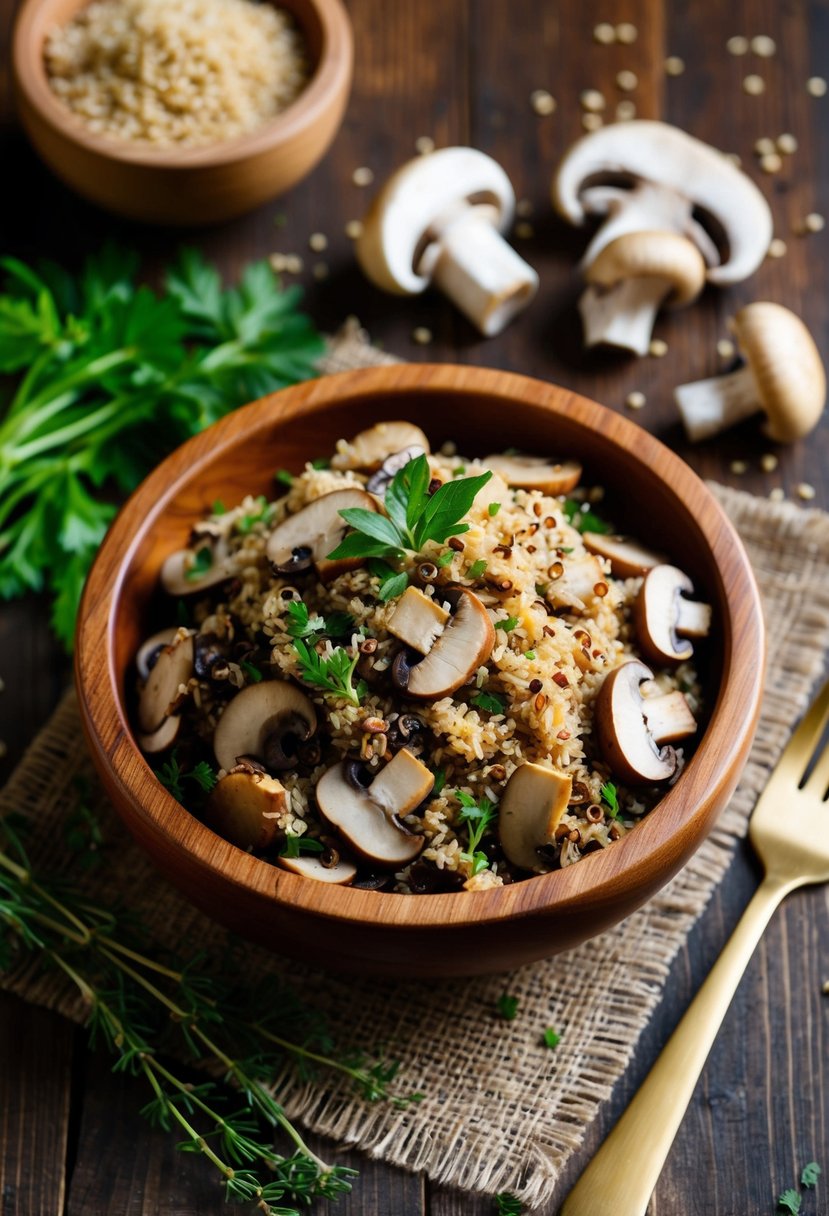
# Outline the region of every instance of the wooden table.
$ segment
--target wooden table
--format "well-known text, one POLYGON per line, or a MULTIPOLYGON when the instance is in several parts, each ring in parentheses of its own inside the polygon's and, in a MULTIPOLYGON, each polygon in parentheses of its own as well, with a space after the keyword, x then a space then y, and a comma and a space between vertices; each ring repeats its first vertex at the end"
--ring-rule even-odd
MULTIPOLYGON (((829 355, 829 261, 826 235, 797 235, 799 220, 826 207, 829 178, 829 100, 810 97, 805 81, 829 65, 829 3, 811 1, 573 0, 349 0, 358 45, 354 92, 343 130, 328 157, 296 193, 228 226, 188 234, 232 277, 247 260, 276 250, 301 254, 308 308, 322 329, 335 330, 349 313, 357 315, 376 340, 404 358, 480 363, 526 372, 573 387, 620 411, 632 389, 647 395, 637 420, 683 454, 700 473, 763 494, 808 482, 816 489, 815 505, 829 505, 829 415, 810 440, 780 452, 777 471, 761 473, 758 459, 771 449, 752 422, 700 449, 687 447, 670 397, 673 385, 717 372, 716 344, 737 306, 755 299, 775 299, 799 312, 829 355), (640 117, 666 118, 741 158, 773 204, 776 232, 788 245, 785 256, 767 261, 752 280, 725 293, 709 292, 691 309, 660 319, 655 332, 669 344, 667 357, 641 359, 582 353, 575 305, 581 236, 554 219, 549 204, 549 180, 558 155, 582 132, 579 94, 588 87, 603 91, 611 118, 618 102, 631 98, 640 117), (516 243, 542 276, 537 301, 502 336, 485 342, 439 297, 392 301, 367 286, 356 267, 344 225, 363 214, 370 192, 352 183, 354 168, 370 166, 378 181, 411 155, 421 135, 441 145, 466 142, 496 156, 531 209, 530 232, 516 243), (800 148, 773 177, 759 172, 752 146, 759 137, 794 133, 800 148), (732 56, 725 43, 734 34, 769 34, 778 44, 774 57, 732 56), (639 33, 632 45, 599 45, 591 34, 598 21, 631 21, 639 33), (528 98, 537 87, 550 90, 559 104, 553 116, 537 117, 528 98), (671 79, 663 69, 666 55, 682 56, 686 72, 671 79), (615 82, 619 70, 632 69, 639 83, 628 95, 615 82), (762 95, 747 95, 741 83, 750 72, 766 81, 762 95), (329 237, 325 254, 311 254, 307 237, 317 231, 329 237), (413 342, 415 327, 427 327, 435 337, 428 347, 413 342), (748 462, 745 474, 732 471, 733 460, 748 462)), ((651 1210, 657 1216, 771 1214, 778 1192, 794 1183, 803 1163, 816 1158, 829 1172, 829 1002, 820 985, 829 975, 827 897, 821 889, 793 895, 771 924, 733 1004, 657 1189, 651 1210)), ((136 1114, 146 1098, 137 1083, 110 1075, 108 1059, 87 1052, 84 1034, 54 1016, 6 998, 0 1000, 0 1206, 3 1215, 208 1216, 225 1210, 213 1179, 200 1162, 174 1153, 173 1138, 151 1131, 136 1114)), ((124 225, 73 198, 40 166, 9 118, 8 73, 3 69, 3 248, 22 255, 49 254, 71 265, 108 235, 134 243, 145 253, 149 272, 174 250, 182 235, 124 225)), ((758 880, 758 869, 744 848, 673 968, 664 999, 612 1099, 606 1104, 544 1212, 551 1214, 629 1099, 718 953, 758 880)), ((68 665, 50 640, 43 603, 5 604, 0 614, 0 670, 7 689, 0 701, 0 737, 7 743, 6 773, 54 705, 68 665)), ((440 1189, 420 1178, 346 1152, 340 1159, 362 1170, 353 1194, 335 1209, 344 1216, 484 1216, 493 1203, 440 1189)), ((825 1186, 804 1202, 804 1215, 828 1211, 825 1186)), ((10 24, 14 0, 2 0, 3 26, 10 24)))

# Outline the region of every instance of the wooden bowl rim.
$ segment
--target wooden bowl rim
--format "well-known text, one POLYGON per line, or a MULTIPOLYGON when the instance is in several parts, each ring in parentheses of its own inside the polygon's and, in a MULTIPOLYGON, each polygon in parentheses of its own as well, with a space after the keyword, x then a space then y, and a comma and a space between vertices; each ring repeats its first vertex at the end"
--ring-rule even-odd
MULTIPOLYGON (((45 124, 61 133, 64 138, 99 156, 115 162, 175 172, 198 168, 222 168, 271 150, 298 137, 321 118, 349 86, 353 64, 353 30, 342 0, 297 0, 318 19, 322 33, 319 60, 309 82, 292 104, 251 132, 202 146, 157 149, 91 133, 83 121, 63 106, 48 84, 42 50, 50 12, 60 0, 24 0, 16 19, 13 37, 12 60, 15 87, 45 124)), ((79 9, 89 0, 80 0, 79 9)))
POLYGON ((753 573, 738 534, 709 490, 684 461, 632 422, 585 397, 532 378, 497 370, 447 364, 396 364, 331 374, 274 393, 230 414, 177 449, 150 474, 122 508, 102 544, 86 583, 78 623, 75 664, 76 685, 86 734, 96 762, 141 821, 173 851, 185 856, 210 875, 278 904, 286 903, 308 915, 332 921, 416 930, 442 926, 468 926, 530 916, 542 910, 608 906, 629 886, 655 891, 704 839, 713 808, 733 782, 733 773, 745 760, 759 713, 765 653, 762 607, 753 573), (417 916, 409 918, 407 896, 313 883, 245 853, 218 836, 180 806, 152 775, 152 770, 136 746, 118 692, 114 656, 116 614, 126 574, 140 539, 173 499, 224 447, 247 441, 257 432, 356 398, 399 396, 398 416, 406 416, 405 396, 428 394, 499 397, 564 414, 579 427, 597 430, 636 464, 664 466, 661 478, 697 527, 708 548, 727 608, 721 683, 707 729, 679 779, 654 810, 627 837, 563 870, 492 890, 416 896, 417 916), (93 659, 105 636, 107 681, 100 681, 93 659), (669 808, 678 816, 669 833, 661 828, 672 820, 658 809, 669 808), (741 628, 734 631, 735 606, 739 606, 741 628))

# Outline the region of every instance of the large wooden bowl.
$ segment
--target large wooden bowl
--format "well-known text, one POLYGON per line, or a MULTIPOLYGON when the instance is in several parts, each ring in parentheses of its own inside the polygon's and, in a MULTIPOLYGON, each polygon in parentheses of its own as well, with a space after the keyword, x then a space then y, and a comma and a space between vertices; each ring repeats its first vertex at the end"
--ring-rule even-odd
POLYGON ((569 948, 624 918, 664 885, 701 843, 735 787, 754 733, 763 681, 764 635, 758 592, 745 552, 731 525, 705 486, 679 458, 626 419, 566 390, 513 374, 456 366, 401 365, 333 375, 273 394, 229 416, 180 448, 155 470, 121 510, 102 546, 85 587, 77 638, 76 679, 84 726, 97 768, 119 814, 162 871, 192 902, 236 931, 275 950, 342 969, 408 976, 446 976, 506 969, 569 948), (653 811, 626 838, 562 871, 485 892, 408 896, 323 885, 283 871, 228 844, 186 811, 163 789, 136 746, 124 704, 136 649, 144 636, 163 558, 186 543, 192 525, 218 497, 230 506, 249 493, 271 493, 276 468, 300 470, 308 459, 331 452, 335 441, 378 419, 408 418, 425 429, 434 445, 452 437, 464 454, 481 454, 513 445, 538 453, 577 455, 584 462, 587 480, 607 485, 615 518, 643 540, 673 555, 714 606, 714 634, 704 672, 711 712, 698 748, 676 784, 653 811))
POLYGON ((67 23, 89 0, 24 0, 15 25, 12 60, 15 95, 21 121, 38 153, 57 176, 82 195, 105 208, 131 218, 160 224, 201 225, 229 219, 287 191, 308 174, 326 151, 340 126, 349 94, 353 61, 353 40, 350 22, 340 0, 279 0, 279 5, 293 15, 304 36, 312 64, 311 79, 293 104, 252 132, 220 143, 191 148, 159 148, 96 135, 54 95, 47 80, 43 53, 44 41, 52 27, 67 23))

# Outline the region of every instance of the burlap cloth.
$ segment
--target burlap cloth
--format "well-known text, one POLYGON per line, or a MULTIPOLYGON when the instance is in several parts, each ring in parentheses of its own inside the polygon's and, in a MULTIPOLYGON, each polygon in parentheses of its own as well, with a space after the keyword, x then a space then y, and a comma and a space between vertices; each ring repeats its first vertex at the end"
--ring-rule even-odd
MULTIPOLYGON (((503 977, 424 983, 339 978, 290 964, 292 980, 301 995, 326 1010, 339 1040, 370 1050, 380 1045, 402 1060, 401 1087, 425 1092, 423 1103, 401 1110, 362 1102, 347 1085, 308 1085, 288 1073, 275 1081, 286 1109, 309 1127, 400 1166, 425 1171, 438 1182, 493 1192, 508 1189, 532 1205, 543 1201, 631 1057, 642 1029, 659 1001, 670 965, 728 866, 754 802, 823 668, 829 637, 829 515, 712 486, 747 546, 764 598, 769 634, 767 694, 755 745, 738 791, 710 839, 666 890, 621 925, 568 954, 503 977), (494 1014, 497 998, 504 990, 520 999, 518 1019, 507 1023, 494 1014), (561 1043, 555 1051, 542 1046, 541 1033, 549 1025, 560 1031, 561 1043)), ((93 777, 71 694, 39 735, 0 797, 0 814, 14 809, 29 814, 36 830, 31 852, 44 872, 66 864, 60 820, 73 802, 72 777, 93 777)), ((125 895, 160 944, 197 943, 209 950, 219 948, 224 932, 193 910, 160 878, 111 815, 106 817, 107 866, 72 877, 97 901, 125 895)), ((31 967, 5 976, 7 989, 80 1020, 81 1007, 57 976, 31 967)), ((326 371, 393 360, 369 346, 353 328, 348 340, 332 347, 326 371)), ((286 970, 286 962, 251 949, 246 956, 252 971, 286 970)))

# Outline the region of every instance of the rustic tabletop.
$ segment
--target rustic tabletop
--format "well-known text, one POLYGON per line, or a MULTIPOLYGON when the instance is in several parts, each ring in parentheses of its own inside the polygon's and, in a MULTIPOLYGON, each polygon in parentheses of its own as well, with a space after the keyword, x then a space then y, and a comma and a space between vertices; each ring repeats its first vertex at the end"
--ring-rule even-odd
MULTIPOLYGON (((778 489, 795 499, 814 490, 814 505, 829 506, 829 414, 810 440, 780 451, 763 440, 753 422, 693 450, 684 440, 671 399, 672 386, 725 366, 716 349, 736 308, 755 299, 777 300, 799 313, 829 356, 829 263, 826 232, 803 232, 803 218, 826 207, 829 178, 829 97, 814 96, 806 84, 829 64, 828 0, 739 0, 727 5, 705 0, 420 0, 418 4, 349 0, 357 49, 354 88, 344 126, 324 163, 293 193, 232 224, 185 234, 126 225, 72 197, 39 163, 13 122, 8 87, 8 53, 2 59, 3 250, 29 257, 44 253, 71 265, 108 235, 129 242, 144 252, 149 275, 183 240, 200 245, 231 278, 252 257, 275 252, 299 255, 308 311, 329 332, 355 314, 378 343, 405 359, 477 363, 525 372, 569 386, 621 411, 631 391, 646 397, 635 419, 686 457, 699 473, 765 495, 778 489), (667 355, 640 359, 582 353, 575 303, 578 289, 575 266, 584 239, 553 217, 548 186, 556 159, 582 131, 580 96, 585 88, 601 90, 611 119, 619 103, 634 103, 638 117, 667 119, 740 158, 772 204, 781 256, 768 259, 751 280, 725 292, 708 291, 692 308, 660 318, 655 333, 667 343, 667 355), (425 136, 439 146, 468 143, 493 155, 506 169, 523 201, 516 244, 540 273, 541 288, 533 306, 497 338, 483 341, 451 307, 434 295, 394 302, 367 286, 356 266, 345 226, 362 215, 372 189, 355 184, 354 169, 370 169, 379 183, 425 136), (797 148, 774 174, 761 171, 754 143, 784 133, 796 136, 797 148), (598 22, 629 23, 610 45, 593 37, 598 22), (554 113, 537 113, 530 95, 541 88, 555 96, 554 113), (771 37, 736 55, 735 35, 771 37), (324 253, 308 247, 313 232, 328 237, 324 253), (774 471, 762 471, 761 458, 773 452, 780 460, 774 471), (745 78, 759 76, 764 91, 746 92, 745 78)), ((829 1169, 829 998, 820 994, 829 973, 829 905, 823 889, 794 894, 773 920, 738 992, 654 1195, 653 1216, 771 1214, 777 1196, 813 1158, 829 1169)), ((225 1210, 213 1180, 199 1161, 176 1154, 172 1138, 151 1130, 137 1114, 145 1099, 138 1082, 111 1074, 109 1060, 88 1050, 84 1034, 55 1016, 0 997, 0 1211, 5 1215, 207 1216, 225 1210)), ((674 965, 663 1001, 627 1072, 542 1212, 552 1213, 632 1095, 717 955, 758 881, 758 870, 744 849, 674 965)), ((46 606, 36 600, 3 605, 0 615, 0 738, 5 744, 4 777, 47 716, 68 678, 67 662, 49 636, 46 606)), ((336 1208, 344 1216, 484 1216, 493 1202, 444 1190, 420 1178, 343 1151, 336 1158, 361 1170, 353 1194, 336 1208)), ((15 0, 0 2, 6 53, 15 0)), ((803 1216, 829 1211, 825 1199, 810 1193, 803 1216)))

